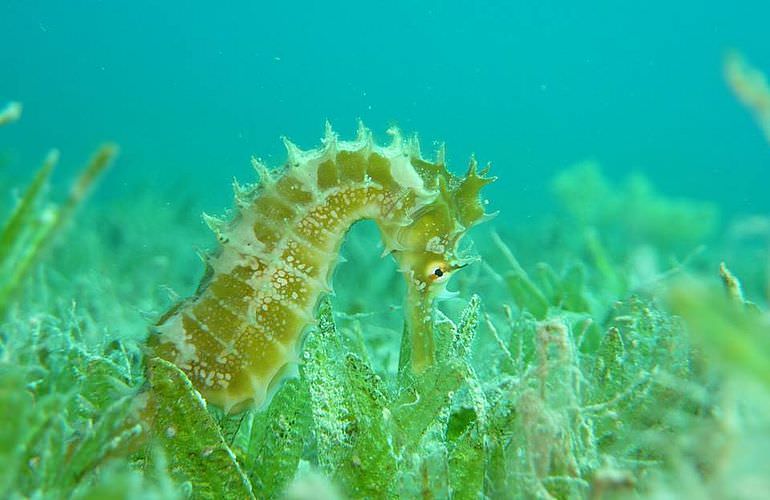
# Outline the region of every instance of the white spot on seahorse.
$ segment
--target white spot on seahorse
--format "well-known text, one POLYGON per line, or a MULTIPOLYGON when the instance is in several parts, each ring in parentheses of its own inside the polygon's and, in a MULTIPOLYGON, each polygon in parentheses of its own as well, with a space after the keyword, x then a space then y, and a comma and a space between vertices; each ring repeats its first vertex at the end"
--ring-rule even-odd
POLYGON ((195 347, 186 334, 181 319, 181 315, 177 314, 167 322, 159 326, 160 338, 160 343, 172 343, 177 353, 176 364, 180 366, 185 365, 185 366, 198 359, 195 347))
POLYGON ((437 236, 433 236, 435 237, 430 238, 426 244, 425 248, 426 252, 441 254, 445 253, 446 248, 442 241, 441 237, 437 236))
POLYGON ((423 181, 417 172, 411 164, 408 157, 401 155, 390 158, 391 170, 392 177, 402 186, 408 188, 412 188, 421 194, 425 192, 423 181))

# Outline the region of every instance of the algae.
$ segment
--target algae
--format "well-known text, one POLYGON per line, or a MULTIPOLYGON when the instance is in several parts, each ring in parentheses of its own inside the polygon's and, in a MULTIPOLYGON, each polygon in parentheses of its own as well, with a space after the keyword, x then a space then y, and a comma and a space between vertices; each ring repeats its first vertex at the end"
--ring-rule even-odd
MULTIPOLYGON (((43 252, 66 226, 92 186, 109 165, 117 152, 115 145, 104 145, 97 152, 72 185, 69 195, 61 206, 54 205, 46 200, 44 193, 53 170, 58 161, 59 153, 55 149, 48 153, 43 164, 36 172, 30 184, 17 201, 12 211, 7 217, 0 231, 0 315, 4 314, 9 302, 20 287, 27 274, 43 252)), ((21 103, 10 103, 4 110, 0 111, 0 126, 10 123, 19 119, 21 115, 21 103)))
POLYGON ((765 75, 758 69, 749 63, 743 55, 736 51, 729 51, 724 59, 724 69, 725 77, 731 89, 742 103, 752 112, 757 123, 762 130, 766 139, 770 142, 770 86, 765 75))

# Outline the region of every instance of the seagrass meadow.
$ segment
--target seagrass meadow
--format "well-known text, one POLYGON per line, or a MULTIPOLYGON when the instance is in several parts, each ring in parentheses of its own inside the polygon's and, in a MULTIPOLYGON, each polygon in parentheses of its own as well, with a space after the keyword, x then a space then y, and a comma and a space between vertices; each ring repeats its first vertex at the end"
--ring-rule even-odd
POLYGON ((11 2, 0 11, 0 60, 0 402, 0 498, 479 499, 766 498, 770 489, 770 95, 770 61, 761 24, 765 6, 751 1, 727 11, 650 3, 627 18, 599 3, 590 14, 560 1, 514 6, 488 2, 396 2, 387 10, 350 2, 321 6, 307 2, 268 6, 237 1, 227 12, 139 1, 129 6, 11 2))

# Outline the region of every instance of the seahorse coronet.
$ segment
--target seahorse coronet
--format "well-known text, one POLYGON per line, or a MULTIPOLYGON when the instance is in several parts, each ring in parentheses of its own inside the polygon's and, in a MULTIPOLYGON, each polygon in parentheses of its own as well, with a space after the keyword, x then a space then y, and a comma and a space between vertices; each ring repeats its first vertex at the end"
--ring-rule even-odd
POLYGON ((271 169, 257 157, 251 159, 260 181, 250 186, 233 182, 235 209, 228 219, 202 215, 217 237, 218 247, 205 257, 206 271, 195 293, 169 310, 154 326, 150 342, 152 353, 176 364, 208 401, 232 412, 267 403, 273 391, 298 363, 303 334, 314 321, 314 313, 321 296, 332 291, 331 281, 341 245, 350 226, 361 219, 371 219, 378 225, 385 248, 383 254, 392 254, 407 283, 406 321, 412 347, 411 364, 417 372, 433 363, 433 337, 434 300, 453 294, 445 289, 452 275, 474 259, 459 244, 469 228, 486 218, 479 190, 492 181, 473 159, 465 177, 457 177, 446 170, 444 146, 439 146, 434 162, 422 158, 417 135, 404 139, 398 129, 387 130, 392 142, 384 147, 374 143, 372 132, 360 123, 354 141, 341 141, 327 121, 320 147, 304 151, 284 136, 287 160, 279 169, 271 169))

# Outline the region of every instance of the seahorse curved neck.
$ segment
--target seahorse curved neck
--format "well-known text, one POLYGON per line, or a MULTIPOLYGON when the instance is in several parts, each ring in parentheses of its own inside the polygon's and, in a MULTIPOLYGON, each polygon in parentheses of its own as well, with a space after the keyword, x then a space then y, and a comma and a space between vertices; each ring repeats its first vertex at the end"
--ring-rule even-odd
MULTIPOLYGON (((206 399, 231 411, 264 403, 272 387, 285 376, 288 367, 295 365, 303 330, 313 322, 313 312, 322 294, 331 290, 331 278, 348 228, 361 219, 373 219, 379 228, 387 251, 395 256, 408 284, 407 323, 412 335, 412 363, 417 371, 432 363, 432 303, 444 276, 460 265, 454 249, 466 226, 460 223, 463 211, 457 209, 456 197, 462 197, 462 181, 457 181, 440 165, 426 162, 399 140, 387 148, 376 147, 365 129, 356 142, 338 143, 335 136, 327 133, 325 148, 304 153, 288 143, 289 162, 277 176, 255 161, 261 180, 260 186, 247 188, 236 187, 236 215, 226 222, 207 217, 221 244, 207 262, 207 271, 194 296, 177 305, 160 319, 150 343, 155 354, 173 362, 183 370, 206 399)), ((477 186, 465 185, 465 190, 474 189, 473 198, 478 203, 478 190, 488 179, 477 186)), ((474 172, 469 177, 481 180, 474 172)))

